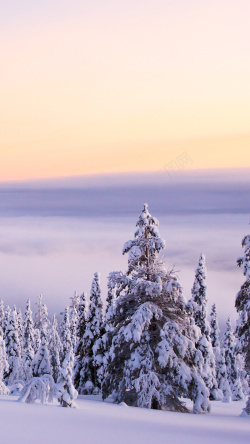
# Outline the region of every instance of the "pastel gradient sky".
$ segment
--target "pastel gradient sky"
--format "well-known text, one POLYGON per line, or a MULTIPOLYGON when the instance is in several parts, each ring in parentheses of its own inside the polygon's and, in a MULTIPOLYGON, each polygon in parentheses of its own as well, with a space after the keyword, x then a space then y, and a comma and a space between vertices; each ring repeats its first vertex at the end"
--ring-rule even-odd
POLYGON ((0 105, 1 136, 0 141, 0 181, 126 171, 158 170, 186 150, 192 159, 191 168, 241 167, 250 165, 250 32, 249 28, 250 0, 153 0, 80 0, 7 1, 1 2, 0 25, 0 56, 1 60, 0 105))

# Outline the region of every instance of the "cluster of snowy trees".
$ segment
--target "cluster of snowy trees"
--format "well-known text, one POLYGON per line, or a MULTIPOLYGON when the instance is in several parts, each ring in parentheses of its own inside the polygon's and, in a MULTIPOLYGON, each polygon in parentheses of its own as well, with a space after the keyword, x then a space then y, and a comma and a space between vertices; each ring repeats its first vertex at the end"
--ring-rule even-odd
MULTIPOLYGON (((180 399, 185 397, 193 400, 193 412, 198 413, 209 411, 210 405, 209 400, 238 400, 248 396, 250 373, 250 235, 243 238, 244 257, 238 259, 238 265, 243 267, 246 280, 236 297, 236 308, 239 315, 235 333, 229 317, 224 335, 220 335, 216 309, 213 304, 209 320, 207 309, 207 297, 205 256, 201 253, 195 275, 190 301, 186 301, 182 293, 182 288, 173 270, 166 271, 160 255, 165 246, 158 230, 158 220, 151 216, 146 203, 136 225, 135 239, 124 243, 123 254, 128 254, 128 268, 126 272, 111 272, 108 278, 108 287, 105 311, 102 303, 99 273, 94 274, 88 305, 86 294, 74 294, 59 323, 55 316, 49 320, 47 308, 40 295, 34 319, 28 299, 24 315, 14 307, 11 311, 0 302, 0 393, 14 392, 18 387, 22 388, 20 399, 31 402, 38 398, 48 400, 54 392, 62 406, 73 406, 78 394, 102 394, 103 400, 111 395, 116 403, 124 402, 128 405, 185 412, 186 408, 180 399)), ((245 411, 250 415, 250 403, 248 399, 245 411)))

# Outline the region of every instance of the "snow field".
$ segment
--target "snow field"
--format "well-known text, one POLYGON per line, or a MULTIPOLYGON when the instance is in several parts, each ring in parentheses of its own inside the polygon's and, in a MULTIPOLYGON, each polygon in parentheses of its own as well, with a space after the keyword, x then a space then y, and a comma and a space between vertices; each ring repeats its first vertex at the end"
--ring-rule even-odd
MULTIPOLYGON (((246 402, 240 401, 229 404, 216 401, 212 402, 212 413, 199 415, 175 413, 115 405, 108 402, 102 402, 99 396, 81 396, 77 400, 77 409, 61 408, 58 403, 51 405, 42 405, 38 403, 32 405, 19 403, 16 396, 0 396, 0 416, 1 444, 64 444, 73 443, 96 444, 156 444, 160 443, 183 444, 250 444, 250 421, 248 417, 239 417, 246 402)), ((187 406, 191 409, 193 404, 188 402, 187 406)))

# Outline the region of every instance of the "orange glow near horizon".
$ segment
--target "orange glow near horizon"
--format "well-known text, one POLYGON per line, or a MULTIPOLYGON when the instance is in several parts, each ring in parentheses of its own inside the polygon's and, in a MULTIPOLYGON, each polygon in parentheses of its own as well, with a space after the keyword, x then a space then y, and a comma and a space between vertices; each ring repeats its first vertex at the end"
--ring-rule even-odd
POLYGON ((57 17, 41 17, 38 10, 34 18, 9 19, 1 24, 0 54, 2 62, 0 91, 1 95, 0 112, 1 131, 0 146, 0 181, 53 177, 112 172, 158 170, 184 151, 188 152, 192 160, 191 168, 250 167, 250 97, 249 80, 250 76, 249 1, 241 0, 236 3, 231 0, 197 2, 193 0, 179 6, 158 0, 151 6, 139 0, 131 4, 122 0, 118 3, 111 0, 101 7, 98 2, 93 1, 84 13, 77 13, 78 1, 69 3, 68 8, 57 17))

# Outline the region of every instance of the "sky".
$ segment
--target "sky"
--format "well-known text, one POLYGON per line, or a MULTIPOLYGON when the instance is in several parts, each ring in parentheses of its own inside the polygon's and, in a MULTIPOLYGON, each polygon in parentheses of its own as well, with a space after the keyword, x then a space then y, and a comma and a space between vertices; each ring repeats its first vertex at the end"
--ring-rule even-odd
POLYGON ((250 34, 249 27, 250 5, 249 0, 157 0, 151 1, 143 0, 81 0, 10 1, 0 1, 0 55, 1 59, 0 106, 1 135, 0 142, 0 182, 42 178, 140 171, 157 171, 172 163, 184 152, 190 156, 185 168, 192 169, 244 167, 250 166, 250 119, 250 34))

